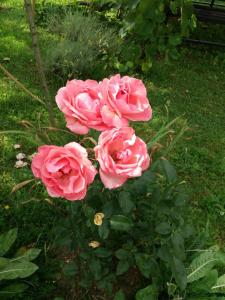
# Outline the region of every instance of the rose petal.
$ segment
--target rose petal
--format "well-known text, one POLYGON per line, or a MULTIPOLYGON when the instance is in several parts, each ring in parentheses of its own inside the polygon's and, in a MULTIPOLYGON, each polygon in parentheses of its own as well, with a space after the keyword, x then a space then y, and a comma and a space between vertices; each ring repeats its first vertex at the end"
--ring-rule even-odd
POLYGON ((125 183, 128 178, 127 176, 123 176, 107 173, 104 172, 100 169, 99 173, 102 181, 105 187, 109 189, 112 189, 117 188, 121 186, 125 183))

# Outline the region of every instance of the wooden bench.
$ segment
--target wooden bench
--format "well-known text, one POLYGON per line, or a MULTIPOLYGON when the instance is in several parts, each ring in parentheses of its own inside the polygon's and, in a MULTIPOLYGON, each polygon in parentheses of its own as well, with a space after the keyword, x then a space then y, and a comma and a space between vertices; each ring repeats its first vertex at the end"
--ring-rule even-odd
POLYGON ((211 0, 212 1, 205 2, 201 2, 193 1, 193 9, 196 16, 198 20, 203 21, 216 23, 221 24, 225 24, 225 1, 223 5, 222 2, 223 1, 219 1, 211 0))
MULTIPOLYGON (((216 24, 225 24, 225 1, 209 0, 211 1, 204 1, 206 2, 200 1, 193 1, 193 11, 199 21, 206 22, 210 22, 216 24)), ((209 41, 205 40, 188 38, 184 38, 183 41, 185 42, 189 42, 195 44, 201 44, 205 45, 221 47, 225 47, 225 43, 223 42, 213 41, 209 41)))

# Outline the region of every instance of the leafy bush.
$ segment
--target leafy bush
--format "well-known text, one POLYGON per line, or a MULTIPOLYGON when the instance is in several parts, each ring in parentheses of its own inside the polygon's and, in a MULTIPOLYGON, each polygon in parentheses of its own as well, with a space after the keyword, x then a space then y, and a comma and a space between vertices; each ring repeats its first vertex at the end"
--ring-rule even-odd
POLYGON ((76 11, 72 13, 67 13, 65 17, 61 19, 57 18, 53 18, 49 25, 50 31, 59 36, 59 39, 49 46, 45 59, 47 68, 51 73, 57 73, 61 78, 70 77, 77 77, 86 78, 91 76, 95 78, 101 78, 110 70, 107 70, 108 64, 106 63, 110 56, 113 56, 119 47, 118 44, 118 37, 115 32, 115 30, 111 28, 106 24, 99 20, 98 16, 90 15, 86 15, 80 11, 76 11))
POLYGON ((194 230, 188 217, 188 197, 176 176, 176 172, 173 166, 166 159, 159 159, 143 176, 135 180, 131 180, 118 190, 113 192, 102 189, 100 182, 91 188, 85 202, 76 202, 71 204, 70 211, 70 216, 62 219, 55 228, 55 247, 68 247, 69 251, 75 250, 75 259, 65 263, 63 270, 66 277, 71 278, 79 277, 78 283, 82 288, 91 289, 93 285, 107 293, 108 297, 112 296, 116 288, 118 292, 114 299, 125 299, 120 294, 126 295, 130 300, 136 292, 136 299, 167 299, 171 293, 170 288, 174 287, 177 295, 184 292, 187 284, 187 272, 185 264, 187 260, 186 246, 198 246, 193 236, 194 230), (102 223, 95 222, 97 217, 103 217, 102 223))
POLYGON ((17 235, 17 228, 14 228, 5 233, 0 235, 0 291, 1 299, 5 299, 7 297, 12 297, 25 291, 29 286, 23 281, 18 281, 15 279, 21 279, 26 278, 33 274, 38 268, 35 264, 30 261, 34 260, 38 256, 41 250, 34 248, 26 249, 22 248, 17 251, 13 258, 9 258, 3 257, 10 249, 16 239, 17 235), (7 280, 13 280, 13 283, 7 284, 7 280))
POLYGON ((35 23, 39 26, 43 27, 47 27, 49 24, 49 19, 58 17, 57 18, 59 19, 65 17, 66 14, 71 11, 77 9, 77 7, 76 3, 66 4, 68 5, 62 4, 58 4, 51 2, 47 2, 44 0, 40 1, 42 2, 36 3, 35 8, 35 23))
POLYGON ((134 1, 126 0, 117 1, 101 0, 97 2, 101 5, 111 2, 117 11, 122 25, 121 34, 125 41, 125 47, 122 48, 121 54, 115 65, 121 73, 130 70, 138 68, 138 71, 147 72, 150 70, 154 62, 155 56, 162 56, 167 59, 172 58, 176 58, 178 54, 177 47, 182 42, 182 37, 186 37, 196 26, 196 18, 192 11, 192 0, 186 0, 183 1, 179 0, 138 0, 134 1))

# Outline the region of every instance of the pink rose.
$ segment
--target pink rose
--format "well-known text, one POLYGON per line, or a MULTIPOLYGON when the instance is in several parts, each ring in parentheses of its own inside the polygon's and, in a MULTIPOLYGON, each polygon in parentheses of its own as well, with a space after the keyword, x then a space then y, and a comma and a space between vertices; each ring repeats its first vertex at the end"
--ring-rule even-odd
POLYGON ((118 129, 116 128, 102 132, 99 138, 98 145, 94 148, 95 152, 96 158, 99 162, 100 166, 100 176, 103 183, 107 188, 111 189, 116 188, 122 185, 129 178, 141 176, 142 172, 148 168, 150 163, 150 158, 148 154, 146 145, 143 140, 136 136, 134 130, 130 127, 125 127, 118 129))
POLYGON ((147 95, 146 89, 142 81, 128 76, 122 77, 118 74, 108 79, 104 79, 100 84, 101 97, 104 104, 101 110, 102 117, 104 122, 110 126, 120 128, 118 127, 128 126, 128 120, 137 121, 147 121, 151 119, 152 115, 152 110, 148 100, 147 95))
POLYGON ((88 159, 86 149, 85 149, 77 143, 73 142, 61 147, 50 145, 46 145, 39 147, 38 152, 33 158, 32 163, 32 170, 35 177, 40 178, 46 187, 48 192, 51 197, 62 197, 68 200, 80 200, 84 198, 86 194, 88 185, 92 183, 97 172, 93 165, 88 159))
POLYGON ((98 95, 99 85, 97 81, 91 80, 81 81, 83 80, 73 80, 67 82, 66 86, 61 88, 58 92, 56 96, 56 102, 59 108, 65 115, 67 126, 71 131, 80 134, 87 134, 90 128, 102 131, 110 128, 107 125, 103 123, 102 117, 100 111, 102 105, 98 95))

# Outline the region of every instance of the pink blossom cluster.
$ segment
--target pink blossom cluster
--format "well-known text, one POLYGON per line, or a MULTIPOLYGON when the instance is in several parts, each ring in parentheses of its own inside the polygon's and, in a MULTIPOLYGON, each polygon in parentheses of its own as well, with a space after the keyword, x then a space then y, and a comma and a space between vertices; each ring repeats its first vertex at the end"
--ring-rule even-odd
MULTIPOLYGON (((60 110, 64 113, 68 128, 73 132, 77 134, 87 134, 91 128, 102 132, 99 137, 97 146, 94 148, 95 158, 99 163, 99 175, 105 187, 111 189, 119 187, 125 183, 127 179, 141 176, 142 172, 148 168, 150 163, 150 159, 145 142, 135 135, 134 129, 129 126, 129 121, 147 121, 151 119, 152 115, 152 110, 147 97, 146 89, 142 81, 128 76, 115 75, 100 82, 92 80, 74 80, 68 81, 65 87, 60 88, 56 96, 56 102, 60 110)), ((51 145, 46 145, 39 147, 38 152, 34 157, 32 161, 32 170, 35 177, 40 178, 47 189, 50 196, 55 197, 62 197, 71 201, 84 199, 88 186, 93 182, 97 171, 89 159, 86 149, 76 142, 72 142, 62 147, 51 145)))

